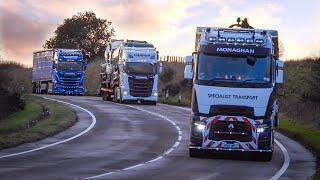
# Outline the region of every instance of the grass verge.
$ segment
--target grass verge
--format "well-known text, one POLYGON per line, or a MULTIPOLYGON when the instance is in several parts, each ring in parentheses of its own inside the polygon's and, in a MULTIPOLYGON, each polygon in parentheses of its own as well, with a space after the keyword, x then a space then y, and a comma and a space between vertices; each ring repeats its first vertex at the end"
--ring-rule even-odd
POLYGON ((158 102, 165 104, 167 104, 179 106, 190 107, 190 100, 186 99, 183 98, 180 103, 178 100, 178 98, 169 98, 167 99, 163 97, 159 97, 158 100, 158 102))
POLYGON ((0 122, 0 149, 8 148, 22 144, 32 142, 51 136, 60 132, 75 124, 77 121, 77 117, 74 111, 70 108, 52 101, 45 100, 39 97, 33 96, 26 96, 25 100, 27 104, 24 110, 13 114, 8 117, 0 122), (42 115, 44 109, 49 110, 50 114, 47 116, 42 115), (42 117, 42 119, 34 124, 34 121, 38 118, 42 117), (25 127, 31 122, 32 126, 30 127, 25 127))
POLYGON ((286 135, 291 138, 296 140, 302 144, 307 148, 313 152, 317 159, 317 170, 315 175, 312 179, 320 179, 320 169, 319 165, 320 161, 320 131, 315 129, 313 129, 304 125, 303 124, 288 120, 289 119, 282 119, 279 124, 278 131, 286 135))

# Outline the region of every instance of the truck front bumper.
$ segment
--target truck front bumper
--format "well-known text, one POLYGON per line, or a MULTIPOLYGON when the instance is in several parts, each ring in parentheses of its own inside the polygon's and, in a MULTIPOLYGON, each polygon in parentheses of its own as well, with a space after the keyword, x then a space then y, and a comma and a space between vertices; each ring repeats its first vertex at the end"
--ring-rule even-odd
POLYGON ((273 131, 270 124, 264 124, 262 120, 254 120, 246 117, 232 116, 214 116, 212 117, 197 117, 195 121, 194 117, 191 125, 190 142, 190 149, 198 149, 218 151, 236 151, 261 152, 273 152, 273 131))
POLYGON ((72 95, 84 95, 85 93, 85 91, 83 87, 81 87, 73 88, 75 87, 69 88, 55 87, 54 93, 57 94, 72 95))
POLYGON ((129 95, 129 93, 130 92, 126 91, 127 93, 126 95, 123 91, 122 96, 122 100, 127 101, 140 101, 153 102, 157 102, 158 100, 157 92, 156 94, 154 93, 150 94, 152 95, 148 97, 136 97, 129 95))

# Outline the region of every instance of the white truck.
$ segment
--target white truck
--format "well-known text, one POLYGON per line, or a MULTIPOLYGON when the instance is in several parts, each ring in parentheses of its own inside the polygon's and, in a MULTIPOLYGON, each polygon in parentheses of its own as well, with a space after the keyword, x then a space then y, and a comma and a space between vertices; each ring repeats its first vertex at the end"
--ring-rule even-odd
POLYGON ((184 77, 193 81, 192 96, 191 104, 192 110, 189 153, 191 157, 197 157, 208 151, 219 152, 254 152, 259 153, 261 159, 267 161, 271 161, 274 148, 274 129, 278 124, 278 109, 279 105, 277 89, 283 82, 283 69, 284 63, 278 59, 278 32, 274 30, 269 30, 237 28, 197 27, 196 33, 195 50, 192 56, 186 56, 186 64, 184 77))
POLYGON ((161 65, 158 61, 159 56, 158 53, 153 45, 145 41, 129 40, 113 40, 106 49, 105 56, 106 63, 101 65, 101 78, 100 93, 102 96, 103 100, 111 100, 122 103, 127 102, 138 102, 156 105, 158 98, 158 76, 162 69, 161 65))

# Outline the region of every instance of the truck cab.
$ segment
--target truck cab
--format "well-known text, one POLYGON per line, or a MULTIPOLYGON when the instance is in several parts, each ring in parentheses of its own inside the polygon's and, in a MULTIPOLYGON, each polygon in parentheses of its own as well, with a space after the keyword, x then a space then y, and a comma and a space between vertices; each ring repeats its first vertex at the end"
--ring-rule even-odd
POLYGON ((102 95, 106 99, 111 99, 111 95, 114 101, 123 103, 121 102, 139 101, 156 105, 158 98, 158 88, 157 90, 158 82, 159 67, 158 58, 158 53, 152 44, 148 43, 145 41, 128 40, 126 41, 111 43, 109 49, 112 48, 112 50, 109 54, 106 50, 106 64, 102 65, 103 71, 101 79, 102 95))
POLYGON ((73 49, 56 49, 54 52, 54 69, 53 74, 54 78, 53 83, 53 94, 61 94, 82 95, 86 92, 83 86, 84 80, 84 74, 86 67, 86 63, 83 57, 82 51, 73 49))
POLYGON ((261 30, 257 29, 202 27, 198 27, 196 33, 195 52, 190 56, 186 56, 185 78, 193 81, 191 106, 192 108, 191 127, 189 153, 191 157, 198 156, 203 150, 237 152, 258 152, 263 154, 262 157, 268 161, 272 158, 274 139, 274 130, 278 123, 278 115, 279 103, 277 93, 278 86, 283 83, 283 62, 278 59, 278 52, 277 41, 278 35, 277 31, 271 30, 261 30))

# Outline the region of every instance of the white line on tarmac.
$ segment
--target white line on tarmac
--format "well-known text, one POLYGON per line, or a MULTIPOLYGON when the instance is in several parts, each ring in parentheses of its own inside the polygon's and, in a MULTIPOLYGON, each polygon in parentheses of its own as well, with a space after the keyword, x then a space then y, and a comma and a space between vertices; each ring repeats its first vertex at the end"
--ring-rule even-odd
MULTIPOLYGON (((288 168, 290 163, 290 159, 289 154, 287 150, 279 141, 275 139, 276 140, 274 140, 276 144, 281 150, 284 157, 284 162, 282 166, 278 172, 277 170, 277 172, 274 176, 269 179, 270 180, 276 180, 280 178, 285 172, 288 168)), ((172 108, 172 107, 178 109, 184 110, 186 111, 190 111, 190 108, 176 106, 164 104, 162 104, 160 105, 166 106, 172 108)))
POLYGON ((37 148, 24 151, 0 156, 0 159, 16 156, 25 154, 41 150, 54 146, 70 141, 79 137, 86 133, 92 129, 96 123, 96 119, 94 115, 90 111, 86 109, 71 103, 66 102, 59 100, 54 99, 46 97, 42 97, 45 99, 46 99, 58 102, 69 105, 73 106, 82 110, 86 112, 91 116, 92 120, 92 121, 89 127, 88 127, 83 131, 78 134, 66 139, 50 144, 45 145, 37 148))
POLYGON ((275 142, 280 148, 283 153, 284 157, 284 163, 280 170, 272 177, 268 180, 276 180, 280 178, 282 174, 286 171, 289 166, 290 162, 290 158, 288 152, 284 146, 277 140, 275 138, 275 142))
POLYGON ((178 147, 181 141, 182 137, 182 132, 179 126, 174 122, 165 116, 162 115, 157 113, 146 110, 136 107, 128 105, 124 105, 150 114, 151 114, 159 117, 166 120, 167 121, 175 127, 178 133, 178 137, 176 142, 168 149, 164 151, 161 155, 155 158, 148 161, 131 166, 121 169, 114 171, 93 176, 82 178, 85 179, 93 179, 102 177, 113 174, 113 173, 123 171, 130 170, 144 165, 150 163, 152 163, 161 159, 166 155, 170 154, 172 151, 178 147))

